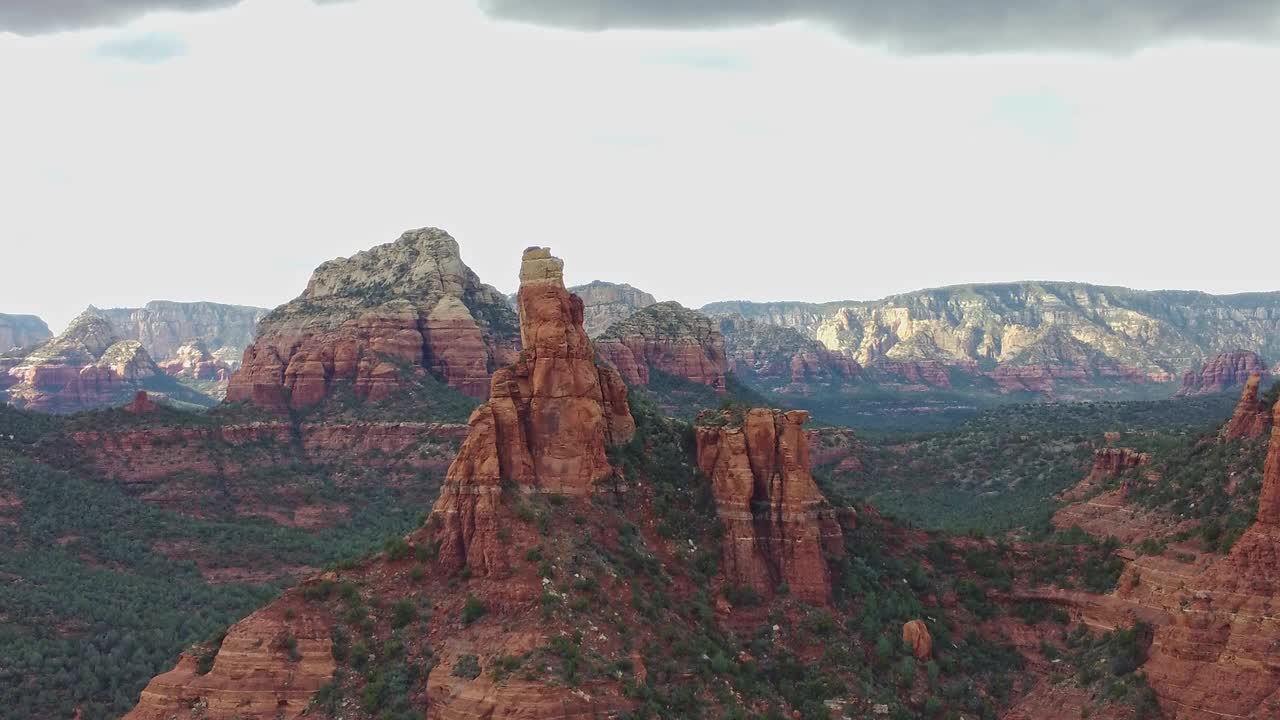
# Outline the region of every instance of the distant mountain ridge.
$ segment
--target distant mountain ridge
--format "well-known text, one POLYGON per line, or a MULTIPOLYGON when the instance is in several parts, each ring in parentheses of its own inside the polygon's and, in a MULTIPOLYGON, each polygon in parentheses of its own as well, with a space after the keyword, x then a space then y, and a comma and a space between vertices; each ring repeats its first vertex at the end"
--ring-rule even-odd
POLYGON ((831 350, 849 353, 864 366, 932 362, 993 374, 999 383, 1036 384, 1038 377, 1114 377, 1166 382, 1219 353, 1241 349, 1280 358, 1280 292, 1217 295, 1196 291, 1150 291, 1068 282, 1021 282, 943 287, 894 295, 878 300, 819 303, 726 301, 708 304, 700 311, 716 317, 734 316, 795 329, 831 350))

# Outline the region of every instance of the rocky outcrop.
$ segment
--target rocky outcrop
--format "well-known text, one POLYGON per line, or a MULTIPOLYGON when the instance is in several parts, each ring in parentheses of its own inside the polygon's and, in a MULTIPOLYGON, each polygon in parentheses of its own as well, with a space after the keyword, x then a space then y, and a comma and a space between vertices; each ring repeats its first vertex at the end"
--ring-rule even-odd
POLYGON ((722 549, 724 577, 731 584, 752 589, 768 598, 784 585, 792 596, 811 603, 829 603, 831 590, 831 571, 825 556, 843 551, 843 535, 838 521, 810 474, 808 438, 802 428, 809 415, 802 411, 783 412, 756 407, 738 419, 730 414, 702 417, 696 431, 698 468, 710 479, 720 518, 726 529, 722 549))
POLYGON ((1249 376, 1239 401, 1231 418, 1223 429, 1222 437, 1225 442, 1240 439, 1254 439, 1266 434, 1272 429, 1272 417, 1271 408, 1258 397, 1262 376, 1256 373, 1249 376))
POLYGON ((860 372, 860 366, 852 357, 844 353, 829 350, 817 341, 807 338, 794 328, 778 326, 736 315, 721 317, 719 328, 724 338, 729 371, 740 377, 761 382, 783 392, 811 393, 816 385, 832 385, 856 381, 860 372))
POLYGON ((1091 472, 1091 476, 1097 478, 1117 476, 1128 470, 1140 467, 1148 462, 1150 458, 1148 453, 1139 452, 1130 448, 1123 448, 1109 447, 1095 451, 1091 472))
POLYGON ((602 334, 612 325, 626 319, 638 311, 657 303, 656 299, 650 294, 626 284, 619 284, 601 281, 594 281, 588 284, 570 288, 570 292, 580 297, 584 305, 584 327, 589 337, 595 338, 602 334))
MULTIPOLYGON (((1280 401, 1274 408, 1273 426, 1267 456, 1264 467, 1263 482, 1260 495, 1257 523, 1269 525, 1280 525, 1280 401)), ((1280 566, 1275 569, 1280 573, 1280 566)))
POLYGON ((1280 292, 1221 296, 1179 291, 1142 291, 1077 283, 1027 282, 985 285, 966 285, 918 291, 872 301, 853 301, 821 304, 728 302, 705 306, 701 311, 717 317, 734 315, 795 329, 833 351, 847 351, 868 371, 885 362, 933 360, 947 366, 971 362, 976 374, 988 375, 1006 366, 1014 367, 992 378, 1005 392, 1082 382, 1097 385, 1133 382, 1167 382, 1214 354, 1239 348, 1270 356, 1280 354, 1280 292))
POLYGON ((712 320, 675 302, 665 302, 650 306, 613 325, 595 341, 596 350, 617 368, 627 382, 635 386, 649 385, 652 369, 723 392, 726 388, 727 361, 724 338, 712 320))
POLYGON ((0 313, 0 353, 22 348, 31 348, 52 338, 52 334, 46 323, 38 317, 31 315, 14 315, 0 313))
MULTIPOLYGON (((1280 619, 1273 610, 1280 599, 1280 431, 1272 430, 1256 521, 1225 555, 1202 555, 1182 545, 1177 553, 1130 557, 1117 591, 1105 597, 1070 591, 1041 592, 1039 599, 1066 604, 1087 624, 1102 630, 1144 622, 1156 628, 1140 669, 1169 720, 1208 720, 1227 717, 1254 720, 1277 717, 1280 712, 1280 619)), ((1158 528, 1135 508, 1126 509, 1123 497, 1108 498, 1113 514, 1127 512, 1132 516, 1121 529, 1140 528, 1137 534, 1111 533, 1109 528, 1084 528, 1097 536, 1115 534, 1124 542, 1135 543, 1145 538, 1169 538, 1194 526, 1171 518, 1158 528)), ((1072 697, 1052 717, 1078 717, 1088 698, 1072 697)), ((1104 471, 1133 463, 1103 461, 1104 471)), ((1087 501, 1092 506, 1105 496, 1087 501)), ((1014 713, 1013 717, 1039 717, 1014 713)))
POLYGON ((490 371, 513 360, 518 347, 518 323, 504 296, 482 282, 461 260, 457 242, 443 230, 429 228, 407 232, 397 240, 347 258, 326 262, 316 269, 303 295, 267 315, 259 325, 258 338, 245 350, 243 366, 232 378, 226 394, 229 401, 248 401, 271 409, 302 408, 319 404, 338 386, 347 386, 357 395, 374 401, 383 399, 418 375, 431 371, 451 385, 475 397, 483 397, 490 371))
POLYGON ((1269 374, 1266 364, 1256 352, 1241 350, 1236 350, 1218 354, 1206 362, 1197 370, 1188 371, 1183 377, 1182 386, 1177 393, 1178 397, 1218 393, 1245 385, 1250 378, 1256 375, 1266 378, 1269 374))
POLYGON ((141 308, 89 309, 107 320, 122 339, 130 339, 140 341, 152 357, 164 360, 178 358, 184 345, 198 343, 207 348, 212 356, 226 363, 236 364, 244 350, 253 340, 257 323, 268 311, 262 308, 203 302, 151 301, 141 308))
POLYGON ((517 363, 494 373, 489 402, 476 409, 469 420, 470 432, 450 469, 432 514, 440 519, 440 559, 450 567, 487 575, 504 573, 507 563, 504 544, 498 538, 498 528, 511 511, 499 502, 503 483, 531 491, 576 495, 593 492, 595 484, 615 473, 606 456, 606 447, 627 442, 635 431, 622 378, 611 368, 596 364, 592 345, 583 327, 583 302, 564 288, 562 261, 552 256, 547 248, 529 248, 523 253, 518 303, 523 350, 517 363))
POLYGON ((160 375, 160 371, 140 342, 133 340, 121 340, 107 321, 88 310, 76 318, 62 334, 38 347, 8 369, 8 402, 18 407, 47 412, 69 412, 123 404, 133 397, 142 382, 160 375))
POLYGON ((306 589, 326 580, 317 578, 230 627, 208 668, 202 667, 196 655, 184 654, 175 669, 154 678, 142 692, 138 705, 123 718, 127 720, 168 720, 179 717, 186 718, 269 720, 297 718, 306 710, 313 695, 332 679, 335 669, 331 633, 333 619, 324 607, 306 602, 302 596, 306 589))
POLYGON ((918 660, 927 661, 932 657, 933 640, 927 626, 921 619, 914 619, 904 624, 902 630, 902 637, 903 643, 911 648, 913 654, 918 660))
POLYGON ((180 346, 173 357, 159 362, 158 365, 168 376, 195 381, 206 381, 214 383, 227 383, 234 369, 232 365, 214 356, 201 341, 191 341, 180 346))

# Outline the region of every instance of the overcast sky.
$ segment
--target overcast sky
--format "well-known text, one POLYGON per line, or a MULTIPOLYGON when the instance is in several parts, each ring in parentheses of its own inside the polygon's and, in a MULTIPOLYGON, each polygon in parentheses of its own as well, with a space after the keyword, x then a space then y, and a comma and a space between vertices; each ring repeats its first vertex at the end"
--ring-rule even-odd
POLYGON ((719 298, 849 300, 937 285, 1036 278, 1229 292, 1278 289, 1280 66, 1276 2, 1172 0, 983 0, 962 5, 946 0, 652 0, 361 0, 346 3, 276 0, 3 0, 0 11, 0 312, 41 314, 57 330, 85 306, 139 305, 150 299, 203 300, 273 306, 299 294, 315 264, 394 239, 406 228, 443 227, 460 240, 464 259, 488 283, 513 291, 522 247, 549 244, 565 261, 569 281, 622 280, 694 307, 719 298))

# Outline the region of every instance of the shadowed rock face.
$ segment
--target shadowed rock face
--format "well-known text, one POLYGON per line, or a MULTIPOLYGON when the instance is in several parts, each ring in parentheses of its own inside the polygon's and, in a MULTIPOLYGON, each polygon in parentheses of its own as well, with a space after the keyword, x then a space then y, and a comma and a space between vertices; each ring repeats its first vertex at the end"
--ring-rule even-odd
POLYGON ((1269 374, 1265 362, 1256 352, 1238 350, 1221 353, 1206 362, 1197 370, 1189 371, 1184 375, 1182 385, 1177 394, 1179 396, 1190 396, 1223 392, 1246 384, 1253 375, 1261 376, 1264 380, 1269 374))
POLYGON ((1224 429, 1222 436, 1225 441, 1243 438, 1251 439, 1263 436, 1272 429, 1272 418, 1271 409, 1259 399, 1259 391, 1262 377, 1256 373, 1249 376, 1239 401, 1230 420, 1224 429))
POLYGON ((593 491, 594 484, 614 474, 604 452, 609 445, 626 443, 635 431, 623 382, 614 369, 596 364, 591 343, 583 328, 582 302, 563 287, 562 261, 552 256, 549 249, 531 248, 523 253, 518 300, 523 350, 517 363, 494 374, 489 402, 479 407, 470 418, 470 432, 450 470, 433 513, 442 519, 440 559, 456 569, 467 567, 474 574, 502 574, 508 561, 497 531, 511 512, 499 503, 503 481, 538 491, 579 495, 593 491))
POLYGON ((654 369, 724 392, 726 387, 727 362, 724 339, 715 322, 703 315, 671 301, 653 305, 612 326, 595 341, 598 352, 616 366, 628 383, 639 386, 649 385, 650 370, 654 369))
POLYGON ((727 415, 714 418, 704 416, 696 430, 698 467, 711 480, 719 515, 726 529, 722 550, 725 575, 732 584, 752 589, 769 598, 785 583, 791 595, 810 603, 829 603, 831 591, 831 571, 825 555, 843 552, 843 536, 840 525, 809 472, 809 438, 802 428, 809 414, 802 411, 783 412, 759 408, 747 411, 740 424, 727 415))
POLYGON ((856 361, 847 354, 829 350, 819 342, 805 337, 797 330, 743 317, 738 314, 720 318, 719 328, 724 336, 729 370, 742 377, 755 379, 789 392, 810 392, 812 384, 836 384, 857 380, 861 369, 856 361))
POLYGON ((518 348, 518 321, 503 296, 478 278, 461 260, 457 242, 442 230, 430 228, 406 232, 397 241, 320 265, 300 297, 271 312, 259 325, 257 338, 245 351, 242 367, 230 381, 226 398, 279 410, 312 406, 322 401, 339 384, 349 385, 357 395, 374 400, 386 398, 415 375, 430 371, 473 398, 485 396, 492 370, 513 360, 518 348))
POLYGON ((626 319, 638 311, 657 303, 653 295, 626 284, 620 284, 601 281, 594 281, 589 284, 570 288, 570 292, 580 297, 584 304, 584 328, 591 338, 596 338, 614 324, 626 319))
POLYGON ((52 338, 52 334, 47 325, 40 318, 30 315, 18 315, 0 314, 0 354, 19 348, 29 348, 44 342, 52 338))

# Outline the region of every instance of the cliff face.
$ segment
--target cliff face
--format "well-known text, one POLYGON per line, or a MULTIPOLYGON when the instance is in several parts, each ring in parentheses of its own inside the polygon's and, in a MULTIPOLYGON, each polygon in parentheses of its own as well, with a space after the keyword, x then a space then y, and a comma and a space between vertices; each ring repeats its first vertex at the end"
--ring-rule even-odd
POLYGON ((664 302, 649 307, 612 326, 595 341, 597 351, 616 366, 626 380, 633 385, 644 386, 650 383, 650 370, 655 369, 723 392, 726 388, 727 362, 724 337, 710 318, 671 302, 664 302))
POLYGON ((806 602, 825 604, 831 599, 831 572, 825 554, 840 554, 844 541, 839 523, 810 474, 809 439, 802 427, 809 415, 802 411, 782 412, 758 408, 747 411, 740 424, 728 416, 705 419, 716 423, 700 425, 696 430, 698 467, 711 481, 719 516, 726 529, 721 549, 727 581, 770 598, 784 584, 791 594, 806 602))
POLYGON ((1252 374, 1248 378, 1239 401, 1222 433, 1223 441, 1229 441, 1242 438, 1252 439, 1263 436, 1272 429, 1272 419, 1271 408, 1258 398, 1262 376, 1258 374, 1252 374))
POLYGON ((596 338, 614 324, 626 319, 638 311, 657 303, 656 299, 650 294, 626 284, 619 284, 600 281, 594 281, 588 284, 569 288, 570 292, 580 297, 584 305, 584 327, 590 338, 596 338))
POLYGON ((816 341, 805 337, 796 329, 745 318, 739 315, 730 315, 720 319, 719 328, 724 337, 729 370, 737 376, 758 381, 784 392, 811 392, 815 385, 827 385, 851 382, 857 380, 861 369, 858 363, 847 354, 830 350, 816 341))
POLYGON ((1238 350, 1229 352, 1220 353, 1203 364, 1198 370, 1188 371, 1183 377, 1182 386, 1178 392, 1177 396, 1189 396, 1222 392, 1237 387, 1243 386, 1254 375, 1261 376, 1265 379, 1269 374, 1266 364, 1256 352, 1238 350))
MULTIPOLYGON (((1193 546, 1177 544, 1177 552, 1131 556, 1115 593, 1100 596, 1068 591, 1051 592, 1037 597, 1069 606, 1081 621, 1096 628, 1127 627, 1140 620, 1155 628, 1140 668, 1168 720, 1207 720, 1226 717, 1258 720, 1280 716, 1280 620, 1273 611, 1280 598, 1280 432, 1272 429, 1256 520, 1225 556, 1203 553, 1193 546)), ((1054 520, 1059 527, 1075 523, 1099 538, 1112 534, 1128 544, 1154 538, 1170 539, 1196 527, 1194 522, 1135 507, 1127 502, 1122 490, 1095 496, 1083 486, 1054 520)), ((1147 462, 1129 451, 1116 450, 1098 455, 1091 478, 1147 462)), ((1060 701, 1042 713, 1010 717, 1075 718, 1089 699, 1058 694, 1060 701)), ((1159 483, 1158 475, 1146 480, 1159 483)), ((1280 405, 1273 412, 1280 419, 1280 405)))
POLYGON ((141 308, 90 309, 108 321, 122 339, 130 339, 140 341, 152 357, 167 360, 177 358, 183 346, 193 343, 201 343, 216 359, 235 364, 253 339, 257 322, 269 312, 264 308, 230 305, 207 302, 191 302, 151 301, 141 308))
POLYGON ((40 318, 30 315, 13 315, 0 313, 0 353, 21 348, 29 348, 44 342, 52 338, 52 334, 47 325, 40 318))
POLYGON ((399 240, 318 267, 301 297, 271 312, 260 322, 257 339, 246 349, 242 367, 231 379, 226 398, 276 409, 309 407, 322 401, 337 384, 349 385, 358 396, 376 400, 387 397, 413 375, 431 371, 471 397, 484 397, 492 369, 513 360, 518 347, 518 323, 504 296, 485 284, 461 261, 457 242, 442 230, 428 228, 404 233, 399 240))
POLYGON ((873 301, 829 303, 714 303, 702 311, 715 316, 737 315, 794 329, 832 350, 847 351, 866 368, 892 362, 934 361, 949 366, 968 366, 990 374, 1002 389, 1038 389, 1050 382, 1166 381, 1219 352, 1240 348, 1268 355, 1280 354, 1280 292, 1223 296, 1177 291, 1144 291, 1070 283, 1014 283, 949 287, 915 292, 873 301))
POLYGON ((133 397, 144 381, 159 376, 161 372, 139 341, 120 339, 106 320, 89 311, 76 318, 62 334, 42 344, 8 369, 8 402, 18 407, 47 412, 70 412, 125 403, 133 397))
POLYGON ((621 377, 612 368, 596 365, 591 343, 584 330, 582 301, 563 287, 563 263, 546 249, 530 248, 523 254, 518 299, 523 350, 517 363, 494 374, 489 402, 477 408, 469 420, 470 432, 451 468, 432 515, 441 518, 440 558, 453 569, 469 568, 473 574, 502 574, 509 564, 497 530, 510 511, 497 503, 503 481, 536 491, 577 495, 592 493, 594 484, 614 474, 605 452, 608 446, 628 442, 635 429, 621 377))

